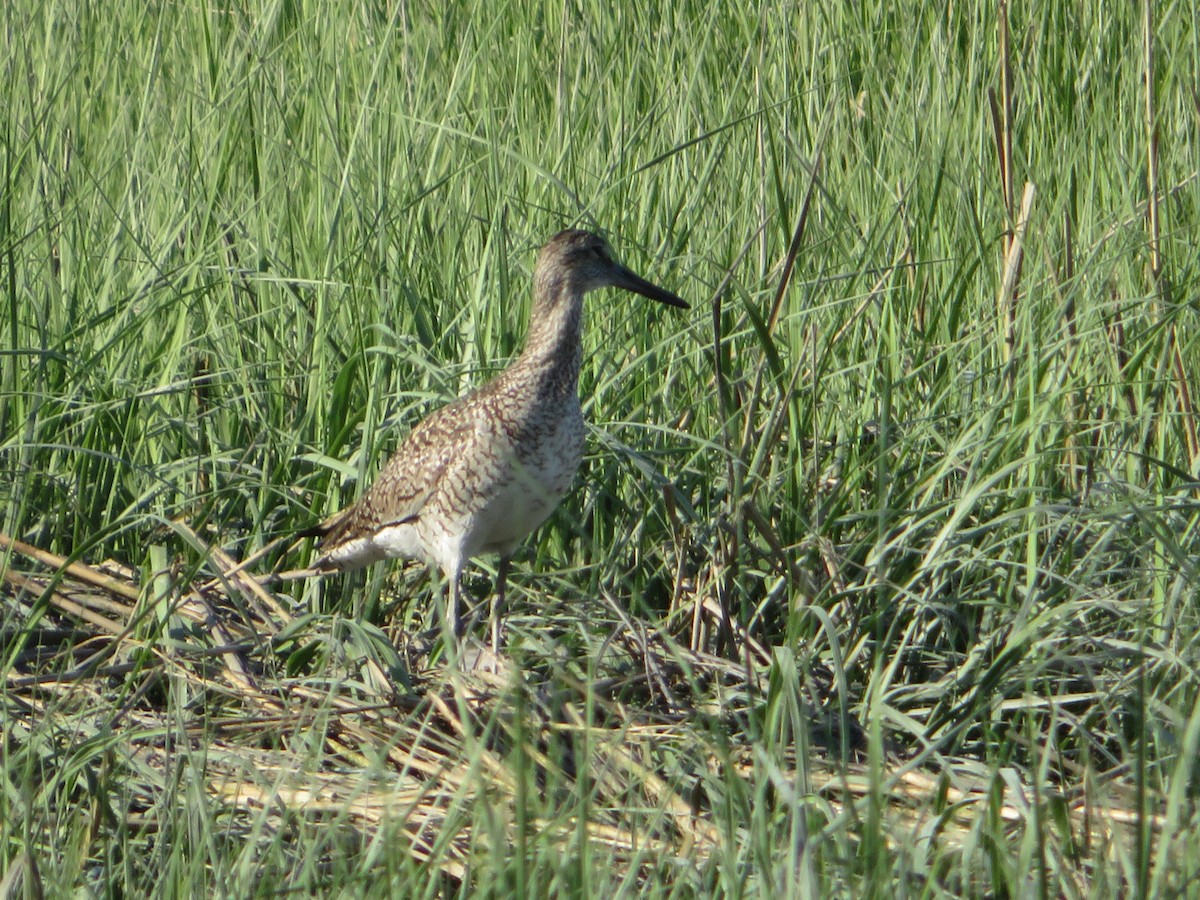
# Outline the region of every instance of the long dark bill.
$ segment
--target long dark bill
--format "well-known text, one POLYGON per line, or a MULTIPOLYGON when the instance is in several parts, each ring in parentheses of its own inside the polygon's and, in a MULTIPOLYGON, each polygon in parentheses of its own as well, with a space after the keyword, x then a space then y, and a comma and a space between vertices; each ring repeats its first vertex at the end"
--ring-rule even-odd
POLYGON ((684 309, 690 309, 690 305, 676 295, 644 279, 623 267, 619 267, 613 282, 615 286, 631 291, 669 306, 684 309))

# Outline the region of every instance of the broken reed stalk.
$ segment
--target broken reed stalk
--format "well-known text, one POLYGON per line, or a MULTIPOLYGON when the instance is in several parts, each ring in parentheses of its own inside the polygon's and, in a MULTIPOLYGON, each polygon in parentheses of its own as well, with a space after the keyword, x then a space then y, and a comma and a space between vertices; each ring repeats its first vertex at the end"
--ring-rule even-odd
MULTIPOLYGON (((1003 330, 1003 350, 1004 362, 1007 367, 1011 363, 1015 342, 1015 312, 1024 248, 1024 240, 1036 190, 1033 184, 1027 182, 1024 187, 1021 208, 1013 228, 1004 262, 1001 286, 997 301, 1003 330)), ((1009 369, 1009 376, 1011 380, 1011 369, 1009 369)))
POLYGON ((1026 184, 1020 217, 1015 218, 1012 162, 1013 142, 1013 98, 1007 1, 1000 0, 997 7, 998 59, 1000 82, 999 102, 993 89, 988 92, 998 162, 1002 199, 1008 225, 1003 240, 1004 251, 1001 286, 998 301, 999 324, 1002 337, 1002 357, 1006 370, 1006 381, 1011 382, 1012 373, 1010 366, 1015 342, 1016 292, 1020 271, 1024 230, 1033 196, 1033 184, 1026 184))

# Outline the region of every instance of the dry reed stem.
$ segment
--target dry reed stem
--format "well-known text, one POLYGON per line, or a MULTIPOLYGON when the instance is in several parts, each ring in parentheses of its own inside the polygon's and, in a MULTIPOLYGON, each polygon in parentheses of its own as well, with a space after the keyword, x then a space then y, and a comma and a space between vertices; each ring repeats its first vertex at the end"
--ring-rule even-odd
POLYGON ((1025 237, 1032 205, 1036 191, 1033 183, 1025 183, 1020 212, 1015 224, 1004 262, 1002 280, 998 300, 1003 338, 1003 361, 1007 365, 1012 361, 1015 348, 1015 332, 1016 310, 1020 276, 1023 259, 1025 237))

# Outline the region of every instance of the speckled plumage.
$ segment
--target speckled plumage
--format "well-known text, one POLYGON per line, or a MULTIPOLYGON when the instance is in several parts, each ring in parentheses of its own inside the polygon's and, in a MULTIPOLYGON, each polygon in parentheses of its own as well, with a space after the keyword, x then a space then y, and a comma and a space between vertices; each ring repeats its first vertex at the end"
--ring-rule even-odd
POLYGON ((449 624, 459 638, 463 629, 458 600, 459 577, 466 560, 485 553, 500 554, 500 566, 491 615, 492 650, 499 650, 499 621, 509 560, 521 541, 547 518, 571 485, 582 458, 586 433, 577 388, 581 358, 582 298, 587 291, 606 286, 623 287, 672 306, 688 308, 680 298, 641 279, 614 261, 604 239, 587 232, 569 229, 558 234, 540 250, 534 272, 534 302, 523 352, 496 378, 426 417, 408 436, 361 499, 320 526, 322 537, 316 570, 349 571, 388 558, 416 558, 441 568, 449 582, 449 624))

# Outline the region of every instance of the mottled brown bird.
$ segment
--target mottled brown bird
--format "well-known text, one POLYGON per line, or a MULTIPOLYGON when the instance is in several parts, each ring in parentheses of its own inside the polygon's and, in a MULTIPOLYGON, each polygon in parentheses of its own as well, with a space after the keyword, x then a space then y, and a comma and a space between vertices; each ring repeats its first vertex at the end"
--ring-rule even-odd
POLYGON ((539 252, 534 271, 534 297, 525 345, 520 355, 496 378, 429 415, 416 426, 360 500, 309 532, 321 535, 316 571, 351 571, 387 558, 415 558, 440 568, 448 581, 448 621, 456 639, 464 632, 459 595, 460 576, 466 561, 481 554, 499 554, 499 569, 490 614, 492 652, 499 652, 501 615, 510 560, 519 543, 547 518, 571 485, 582 458, 586 432, 577 389, 581 358, 582 300, 586 292, 613 285, 674 307, 690 308, 681 298, 639 277, 615 261, 606 240, 583 230, 565 230, 554 236, 539 252))

